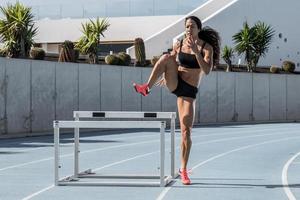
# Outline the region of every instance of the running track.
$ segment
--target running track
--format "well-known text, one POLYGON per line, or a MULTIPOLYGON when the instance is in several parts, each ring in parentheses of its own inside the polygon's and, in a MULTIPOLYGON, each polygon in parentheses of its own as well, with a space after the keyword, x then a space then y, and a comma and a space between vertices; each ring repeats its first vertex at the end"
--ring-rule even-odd
MULTIPOLYGON (((172 184, 167 187, 150 187, 64 186, 54 187, 54 160, 53 135, 26 138, 6 139, 0 139, 0 200, 23 200, 27 199, 42 200, 84 200, 88 199, 107 200, 190 200, 291 200, 300 199, 300 123, 280 123, 273 124, 236 125, 226 126, 206 126, 194 127, 192 135, 193 144, 189 166, 192 170, 191 179, 193 184, 189 186, 183 186, 178 179, 172 184)), ((138 132, 120 131, 81 133, 81 140, 80 169, 94 168, 99 173, 158 173, 159 159, 159 131, 147 132, 142 130, 138 132)), ((61 177, 72 174, 73 146, 72 134, 66 134, 61 137, 61 148, 62 162, 61 177)), ((176 145, 179 147, 180 135, 179 130, 176 130, 176 145)), ((180 149, 176 148, 176 164, 179 165, 178 154, 180 149)), ((167 167, 169 158, 167 152, 166 163, 167 167)), ((169 139, 169 131, 165 138, 169 139)), ((167 147, 169 147, 169 140, 167 140, 167 147)))

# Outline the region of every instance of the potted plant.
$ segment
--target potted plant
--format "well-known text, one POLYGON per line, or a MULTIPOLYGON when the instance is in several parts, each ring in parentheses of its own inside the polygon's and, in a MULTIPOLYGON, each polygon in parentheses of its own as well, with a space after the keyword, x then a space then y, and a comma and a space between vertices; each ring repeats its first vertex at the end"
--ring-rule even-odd
POLYGON ((81 53, 86 54, 88 55, 90 64, 94 64, 98 63, 98 46, 100 43, 100 38, 101 34, 104 38, 104 33, 110 25, 106 19, 99 20, 101 19, 97 18, 95 21, 91 20, 82 25, 82 31, 83 35, 79 40, 75 46, 81 53))
POLYGON ((222 51, 222 55, 221 55, 223 59, 227 65, 226 72, 228 72, 232 70, 232 59, 234 55, 234 50, 230 47, 229 47, 226 45, 225 45, 222 51))
POLYGON ((248 72, 249 71, 255 71, 258 62, 261 56, 265 56, 266 52, 267 52, 270 45, 275 32, 270 25, 266 25, 265 23, 259 21, 252 27, 249 26, 247 22, 244 23, 243 28, 242 30, 241 30, 233 36, 233 40, 235 44, 236 44, 235 49, 239 55, 244 54, 245 54, 245 59, 247 63, 248 72))
POLYGON ((12 5, 8 4, 7 7, 0 7, 0 9, 5 18, 0 19, 0 39, 5 44, 2 50, 5 55, 9 57, 20 57, 24 58, 29 56, 30 49, 34 42, 33 38, 37 33, 37 28, 34 28, 34 17, 31 12, 31 8, 23 6, 21 3, 17 2, 16 4, 12 5))

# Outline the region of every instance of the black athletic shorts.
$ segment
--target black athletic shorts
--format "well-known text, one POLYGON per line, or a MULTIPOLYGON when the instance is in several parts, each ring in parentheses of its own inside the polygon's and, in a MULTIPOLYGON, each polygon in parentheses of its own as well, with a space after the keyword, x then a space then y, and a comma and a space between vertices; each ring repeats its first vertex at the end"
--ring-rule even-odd
POLYGON ((177 88, 173 91, 171 92, 174 94, 178 97, 182 96, 183 97, 189 97, 195 99, 196 99, 196 96, 198 92, 198 88, 189 84, 186 82, 178 75, 178 83, 177 88))

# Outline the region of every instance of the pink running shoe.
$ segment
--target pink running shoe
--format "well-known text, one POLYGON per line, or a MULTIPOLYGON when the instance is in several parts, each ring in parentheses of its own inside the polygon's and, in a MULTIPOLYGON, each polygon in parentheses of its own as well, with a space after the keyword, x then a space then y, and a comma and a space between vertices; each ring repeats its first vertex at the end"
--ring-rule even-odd
POLYGON ((140 84, 133 83, 133 86, 136 91, 136 92, 140 93, 144 96, 147 96, 149 94, 150 90, 148 86, 148 84, 138 85, 140 84))
POLYGON ((179 169, 179 174, 181 177, 182 184, 186 185, 190 185, 191 184, 191 180, 189 179, 187 170, 185 169, 179 169))

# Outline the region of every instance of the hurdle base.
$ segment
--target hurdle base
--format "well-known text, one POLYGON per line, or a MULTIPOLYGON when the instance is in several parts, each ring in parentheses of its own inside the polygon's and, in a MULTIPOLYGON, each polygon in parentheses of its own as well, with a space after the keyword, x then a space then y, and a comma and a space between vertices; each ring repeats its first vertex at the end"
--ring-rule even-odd
POLYGON ((58 181, 58 185, 61 186, 68 186, 66 185, 73 186, 118 186, 147 187, 165 187, 175 180, 179 175, 177 173, 174 178, 170 176, 165 176, 163 180, 163 183, 160 182, 160 176, 156 175, 130 175, 126 174, 102 175, 95 173, 93 173, 90 169, 79 173, 77 177, 73 176, 65 177, 65 178, 58 181), (141 179, 145 180, 149 179, 154 180, 152 179, 156 179, 159 181, 103 181, 86 181, 82 179, 88 179, 86 178, 93 179, 132 179, 130 180, 135 179, 137 180, 141 179))

